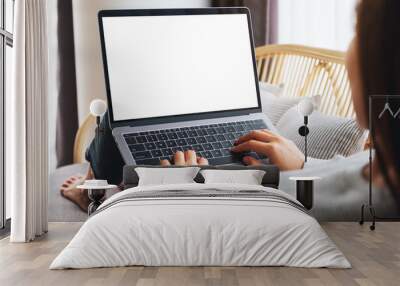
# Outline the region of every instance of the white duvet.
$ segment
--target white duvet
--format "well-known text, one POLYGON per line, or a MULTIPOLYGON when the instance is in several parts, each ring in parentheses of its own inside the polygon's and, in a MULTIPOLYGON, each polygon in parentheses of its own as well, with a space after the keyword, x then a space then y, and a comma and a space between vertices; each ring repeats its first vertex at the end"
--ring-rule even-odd
POLYGON ((135 265, 156 266, 280 266, 349 268, 350 264, 341 252, 330 239, 314 218, 302 211, 297 201, 283 192, 275 189, 258 186, 221 184, 184 184, 131 188, 115 195, 103 203, 96 214, 89 218, 68 245, 51 264, 50 269, 108 267, 135 265), (237 192, 242 191, 262 191, 272 198, 268 199, 248 196, 206 197, 175 196, 171 197, 128 199, 130 195, 145 194, 149 191, 155 192, 176 191, 207 192, 208 190, 237 192))

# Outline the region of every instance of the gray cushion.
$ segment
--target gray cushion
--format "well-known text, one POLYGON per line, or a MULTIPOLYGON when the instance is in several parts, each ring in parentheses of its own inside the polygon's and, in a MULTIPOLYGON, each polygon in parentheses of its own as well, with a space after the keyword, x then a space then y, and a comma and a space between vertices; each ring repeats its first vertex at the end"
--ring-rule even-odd
POLYGON ((76 222, 85 221, 87 218, 87 213, 83 212, 78 206, 60 195, 60 188, 63 183, 68 177, 79 174, 86 174, 88 168, 88 164, 76 164, 74 165, 70 165, 56 169, 55 171, 50 174, 49 181, 48 208, 48 218, 49 222, 76 222))
MULTIPOLYGON (((88 164, 73 164, 75 165, 70 165, 59 168, 50 174, 49 179, 48 207, 48 220, 51 222, 76 222, 85 221, 88 217, 86 212, 82 211, 77 205, 63 197, 60 193, 60 187, 67 178, 71 176, 79 174, 84 175, 87 173, 88 168, 88 164)), ((105 197, 109 197, 115 193, 115 190, 108 190, 105 197)))
MULTIPOLYGON (((313 158, 322 159, 331 159, 336 155, 349 156, 363 150, 368 133, 360 128, 354 119, 323 115, 321 112, 316 111, 309 116, 309 123, 308 125, 310 132, 308 136, 308 155, 313 158)), ((281 135, 291 140, 296 144, 298 148, 304 152, 305 146, 304 137, 299 135, 298 130, 303 124, 304 120, 297 110, 297 106, 289 109, 282 117, 279 121, 276 127, 281 135)))
MULTIPOLYGON (((210 166, 197 166, 202 170, 209 169, 232 170, 238 170, 249 169, 262 170, 266 172, 264 176, 262 181, 262 185, 267 187, 278 188, 279 184, 279 170, 276 166, 272 165, 250 166, 231 165, 217 166, 210 166)), ((124 166, 123 175, 123 181, 125 189, 127 188, 134 187, 138 185, 139 178, 135 170, 136 167, 160 168, 181 168, 185 166, 156 166, 130 165, 124 166)), ((204 183, 204 179, 199 171, 198 175, 196 176, 195 181, 199 183, 204 183)))

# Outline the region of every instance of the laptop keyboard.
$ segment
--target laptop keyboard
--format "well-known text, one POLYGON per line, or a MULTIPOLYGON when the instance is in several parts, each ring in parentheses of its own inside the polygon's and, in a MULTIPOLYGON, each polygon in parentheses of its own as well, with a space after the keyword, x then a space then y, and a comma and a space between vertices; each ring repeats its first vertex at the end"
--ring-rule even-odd
MULTIPOLYGON (((181 151, 192 150, 196 151, 197 155, 208 159, 210 165, 228 164, 240 161, 240 157, 231 153, 230 150, 237 138, 253 130, 263 129, 268 128, 262 120, 251 120, 247 121, 243 121, 206 125, 150 131, 135 133, 129 133, 123 135, 135 160, 137 165, 158 165, 161 159, 166 159, 171 160, 174 153, 181 151)), ((256 153, 251 155, 257 157, 256 153)))

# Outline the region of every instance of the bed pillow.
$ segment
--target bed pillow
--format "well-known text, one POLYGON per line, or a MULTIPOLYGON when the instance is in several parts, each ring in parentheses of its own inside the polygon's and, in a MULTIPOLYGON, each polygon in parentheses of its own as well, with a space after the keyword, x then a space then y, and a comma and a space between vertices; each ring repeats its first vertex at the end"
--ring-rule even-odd
POLYGON ((262 110, 275 126, 282 116, 287 110, 296 105, 300 102, 301 98, 300 97, 296 97, 280 96, 283 90, 283 86, 277 86, 264 83, 260 82, 259 84, 260 90, 260 94, 262 106, 262 110))
MULTIPOLYGON (((308 156, 319 159, 330 159, 337 155, 341 155, 346 157, 363 150, 368 134, 368 132, 360 128, 358 124, 354 119, 323 115, 321 112, 316 111, 309 116, 309 123, 308 125, 310 132, 308 136, 308 156)), ((278 122, 276 127, 281 135, 293 141, 300 150, 304 152, 304 137, 299 135, 298 130, 304 123, 304 118, 298 113, 296 105, 287 111, 278 122)))
POLYGON ((264 176, 266 172, 261 170, 214 170, 208 169, 210 170, 203 170, 200 172, 204 179, 204 184, 213 183, 233 183, 238 184, 257 185, 261 185, 264 176))
POLYGON ((155 185, 176 184, 195 183, 194 179, 199 172, 200 168, 196 167, 172 168, 166 168, 162 167, 158 168, 153 168, 139 167, 135 169, 135 170, 138 175, 139 179, 138 185, 141 186, 155 185))

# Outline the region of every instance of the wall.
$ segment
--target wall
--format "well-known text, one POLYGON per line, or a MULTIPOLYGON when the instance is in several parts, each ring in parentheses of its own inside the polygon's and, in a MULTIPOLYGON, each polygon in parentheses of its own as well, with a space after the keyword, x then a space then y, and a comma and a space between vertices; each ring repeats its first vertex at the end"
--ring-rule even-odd
POLYGON ((98 98, 106 98, 104 78, 98 27, 97 18, 97 12, 102 9, 145 8, 161 8, 184 7, 204 7, 208 5, 209 1, 203 0, 171 0, 167 1, 157 0, 112 0, 73 0, 74 26, 77 83, 78 103, 78 110, 80 122, 84 119, 88 112, 91 100, 98 98))

